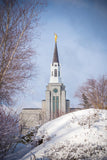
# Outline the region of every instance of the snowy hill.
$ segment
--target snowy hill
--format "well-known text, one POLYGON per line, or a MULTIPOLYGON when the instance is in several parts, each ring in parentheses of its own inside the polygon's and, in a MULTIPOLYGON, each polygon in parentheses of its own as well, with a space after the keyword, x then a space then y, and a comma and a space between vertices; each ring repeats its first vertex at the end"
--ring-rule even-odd
POLYGON ((30 152, 21 159, 23 160, 30 160, 31 156, 33 159, 34 157, 39 158, 47 157, 53 160, 72 160, 76 159, 76 160, 80 159, 99 160, 106 160, 107 158, 107 110, 86 109, 88 110, 83 110, 70 113, 60 117, 45 124, 39 129, 37 134, 36 139, 43 139, 43 143, 40 145, 36 147, 30 152))

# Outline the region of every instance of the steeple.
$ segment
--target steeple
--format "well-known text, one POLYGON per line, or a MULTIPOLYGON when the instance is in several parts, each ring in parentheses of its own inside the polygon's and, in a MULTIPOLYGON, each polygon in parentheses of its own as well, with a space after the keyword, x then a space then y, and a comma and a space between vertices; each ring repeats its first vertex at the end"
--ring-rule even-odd
POLYGON ((59 60, 57 47, 57 42, 55 42, 54 54, 53 59, 53 63, 58 63, 59 66, 59 60))
POLYGON ((58 54, 57 45, 57 36, 55 33, 55 45, 53 59, 51 67, 51 72, 50 83, 61 83, 60 71, 60 67, 58 54))

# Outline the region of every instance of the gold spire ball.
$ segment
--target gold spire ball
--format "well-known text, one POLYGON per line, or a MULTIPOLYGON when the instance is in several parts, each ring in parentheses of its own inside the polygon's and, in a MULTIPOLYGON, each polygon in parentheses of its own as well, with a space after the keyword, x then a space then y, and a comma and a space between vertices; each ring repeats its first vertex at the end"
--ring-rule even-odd
POLYGON ((57 41, 57 34, 55 32, 54 36, 55 34, 55 44, 57 41))

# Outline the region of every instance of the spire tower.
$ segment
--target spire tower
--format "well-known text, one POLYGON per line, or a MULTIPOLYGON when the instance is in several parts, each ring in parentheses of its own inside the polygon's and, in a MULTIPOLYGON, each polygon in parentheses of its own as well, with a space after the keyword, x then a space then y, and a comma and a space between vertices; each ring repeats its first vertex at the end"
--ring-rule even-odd
POLYGON ((57 43, 57 36, 55 33, 55 45, 53 59, 51 66, 51 72, 50 83, 61 83, 60 71, 60 67, 58 54, 57 43))
POLYGON ((57 47, 57 43, 55 43, 54 53, 53 57, 53 60, 52 65, 54 63, 58 63, 59 66, 59 60, 57 47))
POLYGON ((65 87, 61 80, 60 66, 58 54, 57 43, 57 36, 55 33, 55 46, 54 51, 53 58, 51 66, 51 70, 50 81, 46 87, 46 100, 44 100, 42 101, 42 105, 43 113, 45 114, 45 118, 48 120, 51 120, 57 117, 63 113, 64 114, 68 112, 69 112, 70 102, 70 101, 66 99, 66 92, 65 87))

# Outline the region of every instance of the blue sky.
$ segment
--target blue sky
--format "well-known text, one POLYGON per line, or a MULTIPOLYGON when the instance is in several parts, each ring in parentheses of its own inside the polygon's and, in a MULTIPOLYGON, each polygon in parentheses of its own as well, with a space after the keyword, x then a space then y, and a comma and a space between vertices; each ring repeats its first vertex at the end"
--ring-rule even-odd
MULTIPOLYGON (((54 41, 54 33, 57 33, 58 37, 57 44, 58 48, 59 60, 61 64, 62 81, 66 87, 67 95, 67 99, 70 99, 71 103, 71 107, 77 107, 78 103, 77 99, 73 97, 79 86, 81 86, 87 79, 92 78, 97 78, 102 75, 107 75, 107 0, 48 0, 47 8, 45 10, 41 15, 40 24, 38 30, 40 34, 40 39, 32 39, 32 46, 37 53, 35 60, 34 60, 37 66, 37 76, 35 80, 32 80, 27 84, 28 88, 25 93, 20 99, 20 107, 41 107, 41 103, 42 99, 45 99, 45 94, 46 86, 49 82, 50 76, 50 66, 52 61, 54 49, 55 42, 54 41)), ((36 33, 35 29, 33 33, 36 33)))

